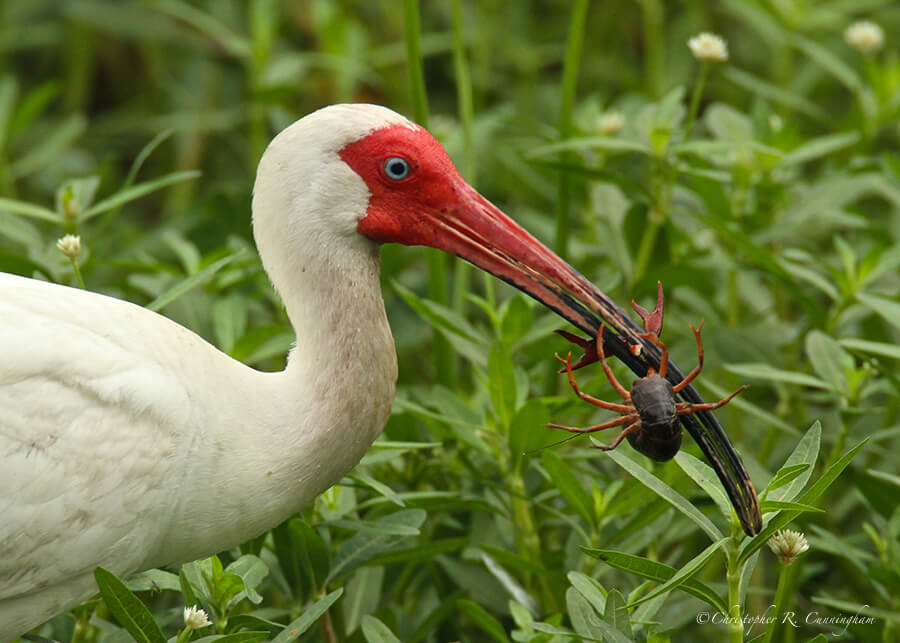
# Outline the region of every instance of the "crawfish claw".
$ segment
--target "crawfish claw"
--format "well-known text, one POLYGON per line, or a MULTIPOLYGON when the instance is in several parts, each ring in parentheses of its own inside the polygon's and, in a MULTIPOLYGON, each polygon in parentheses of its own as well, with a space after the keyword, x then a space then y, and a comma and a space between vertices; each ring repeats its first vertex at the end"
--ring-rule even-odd
MULTIPOLYGON (((569 341, 581 347, 584 352, 582 356, 576 363, 571 365, 571 370, 577 370, 583 367, 599 361, 600 359, 597 349, 597 339, 584 338, 563 330, 556 330, 554 332, 569 341)), ((558 373, 564 373, 567 369, 560 369, 558 373)))
POLYGON ((659 337, 661 333, 663 324, 663 291, 661 281, 658 281, 658 298, 656 306, 651 313, 632 300, 632 305, 634 309, 643 320, 645 331, 649 334, 659 337))

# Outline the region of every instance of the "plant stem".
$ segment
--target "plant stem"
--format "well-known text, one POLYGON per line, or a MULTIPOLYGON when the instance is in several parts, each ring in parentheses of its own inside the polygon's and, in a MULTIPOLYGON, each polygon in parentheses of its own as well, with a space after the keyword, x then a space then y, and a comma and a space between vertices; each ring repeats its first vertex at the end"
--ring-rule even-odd
POLYGON ((742 643, 744 631, 742 621, 742 610, 740 592, 740 583, 743 569, 743 565, 739 563, 741 541, 744 535, 736 520, 732 520, 732 532, 726 553, 727 563, 727 577, 729 613, 728 628, 730 643, 742 643))
POLYGON ((667 217, 669 207, 671 191, 671 183, 668 176, 657 176, 656 181, 655 198, 647 213, 647 222, 641 238, 631 278, 631 287, 643 278, 650 263, 659 232, 667 217))
POLYGON ((694 87, 688 112, 684 127, 683 140, 687 141, 689 137, 698 113, 699 107, 706 81, 709 75, 710 63, 706 62, 702 62, 699 77, 694 87))
POLYGON ((658 0, 642 0, 641 5, 643 9, 642 19, 644 55, 644 73, 648 94, 654 98, 661 97, 663 90, 664 46, 664 5, 658 0))
MULTIPOLYGON (((472 86, 466 54, 461 5, 461 0, 452 0, 453 39, 453 60, 457 91, 457 104, 463 137, 463 175, 470 184, 474 186, 476 182, 476 163, 473 144, 473 129, 474 111, 472 86)), ((465 314, 466 300, 472 273, 469 264, 456 260, 454 268, 454 286, 453 309, 460 314, 465 314)))
POLYGON ((73 268, 74 275, 76 279, 78 286, 82 289, 86 289, 86 287, 79 267, 75 258, 70 258, 71 263, 73 268))
MULTIPOLYGON (((583 42, 588 4, 587 0, 576 0, 573 5, 563 71, 559 120, 559 141, 564 141, 571 136, 573 127, 572 118, 582 46, 583 42)), ((568 259, 570 222, 569 218, 571 187, 569 173, 563 169, 559 174, 555 243, 555 249, 561 258, 568 259)), ((570 151, 560 154, 560 162, 564 165, 570 163, 573 155, 570 151)))
POLYGON ((773 638, 775 632, 778 628, 779 621, 778 617, 784 613, 789 604, 794 575, 793 570, 793 565, 789 564, 781 564, 781 568, 775 594, 774 605, 774 615, 776 619, 769 627, 763 640, 763 643, 769 643, 773 638))
MULTIPOLYGON (((421 50, 419 6, 418 0, 404 0, 404 20, 407 62, 407 72, 414 120, 423 127, 428 127, 428 116, 429 112, 421 50)), ((430 297, 438 303, 445 306, 449 304, 448 271, 448 257, 444 253, 426 250, 428 265, 428 280, 430 297)), ((437 380, 447 386, 452 386, 454 379, 454 355, 448 341, 439 334, 434 334, 434 348, 437 380)))

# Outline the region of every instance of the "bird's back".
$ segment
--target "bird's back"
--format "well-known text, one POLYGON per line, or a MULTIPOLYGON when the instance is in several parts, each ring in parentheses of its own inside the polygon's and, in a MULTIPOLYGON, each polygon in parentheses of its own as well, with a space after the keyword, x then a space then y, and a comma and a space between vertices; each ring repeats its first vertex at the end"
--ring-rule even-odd
POLYGON ((160 335, 189 344, 203 340, 162 317, 117 299, 0 273, 0 487, 0 642, 59 612, 93 587, 92 571, 99 564, 121 574, 139 569, 168 525, 176 499, 166 496, 167 482, 179 475, 179 437, 173 428, 189 423, 190 406, 175 361, 179 350, 154 341, 160 335), (160 512, 159 520, 152 520, 151 512, 160 512))

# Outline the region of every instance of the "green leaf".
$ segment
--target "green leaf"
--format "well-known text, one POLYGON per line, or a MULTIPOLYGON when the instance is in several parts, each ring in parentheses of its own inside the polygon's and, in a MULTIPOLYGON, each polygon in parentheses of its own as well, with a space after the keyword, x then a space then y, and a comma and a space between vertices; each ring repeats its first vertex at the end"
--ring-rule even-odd
POLYGON ((802 373, 777 369, 765 363, 742 363, 740 364, 727 364, 723 367, 728 371, 749 378, 782 382, 826 390, 833 390, 830 384, 818 378, 802 373))
POLYGON ((775 103, 780 104, 802 113, 821 122, 829 122, 830 118, 827 112, 819 106, 802 95, 786 90, 761 78, 760 78, 730 65, 721 71, 727 79, 753 94, 770 100, 775 103))
POLYGON ((300 557, 301 563, 311 587, 316 588, 323 587, 330 570, 331 561, 328 546, 316 530, 309 524, 301 519, 296 522, 292 521, 291 526, 297 542, 301 544, 301 553, 300 557))
POLYGON ((410 562, 424 562, 442 554, 458 551, 466 547, 470 542, 468 538, 461 537, 433 540, 422 544, 417 544, 411 547, 389 551, 378 555, 368 561, 367 565, 391 565, 410 562))
POLYGON ((835 151, 854 144, 860 140, 861 135, 857 132, 833 134, 810 139, 790 152, 781 157, 777 164, 779 168, 787 167, 804 163, 821 158, 835 151))
POLYGON ((397 506, 404 507, 405 503, 389 486, 379 481, 372 476, 364 468, 356 467, 348 476, 350 479, 370 487, 378 493, 385 497, 397 506))
POLYGON ((687 516, 709 535, 711 539, 718 542, 722 539, 722 535, 718 528, 686 499, 673 489, 627 456, 614 450, 606 453, 610 458, 639 481, 679 511, 687 516))
POLYGON ((101 201, 90 208, 81 215, 80 221, 86 221, 106 211, 113 209, 170 185, 199 177, 201 173, 195 170, 190 170, 171 173, 150 181, 138 184, 124 189, 101 201))
POLYGON ((497 342, 492 346, 488 360, 488 387, 495 414, 504 432, 508 432, 511 422, 516 410, 517 389, 513 364, 503 344, 497 342))
POLYGON ((419 297, 396 281, 392 281, 391 285, 401 297, 417 314, 445 337, 450 342, 454 349, 475 364, 482 367, 486 366, 485 354, 489 343, 486 338, 469 323, 463 316, 448 308, 430 300, 419 297))
POLYGON ((6 73, 0 80, 0 151, 4 148, 10 127, 10 123, 18 96, 19 87, 15 76, 6 73))
POLYGON ((364 636, 369 643, 401 643, 400 641, 382 621, 370 615, 365 615, 362 620, 361 627, 364 636))
POLYGON ((344 629, 347 634, 351 634, 359 627, 363 616, 375 612, 381 603, 385 572, 385 566, 368 565, 359 569, 347 580, 345 597, 342 604, 342 611, 344 619, 344 629))
MULTIPOLYGON (((557 626, 539 622, 529 622, 528 626, 537 631, 556 636, 569 637, 563 640, 574 639, 579 641, 589 641, 599 643, 604 643, 604 639, 598 639, 591 637, 580 635, 570 630, 557 626)), ((626 639, 624 640, 628 643, 634 643, 626 639)))
POLYGON ((230 353, 238 340, 246 333, 248 317, 248 300, 244 297, 236 294, 218 298, 214 301, 212 312, 213 328, 218 346, 223 352, 230 353))
POLYGON ((124 582, 128 589, 133 592, 146 591, 158 592, 163 590, 176 591, 181 591, 178 575, 159 569, 151 569, 129 576, 124 582))
POLYGON ((242 631, 224 635, 213 635, 207 636, 197 639, 193 639, 192 643, 257 643, 268 640, 270 635, 269 631, 242 631))
POLYGON ((255 590, 269 573, 268 565, 255 555, 245 554, 227 566, 225 571, 232 573, 238 576, 242 579, 244 589, 236 598, 234 602, 237 603, 245 596, 254 604, 259 604, 262 600, 262 596, 255 590))
POLYGON ((301 616, 286 626, 285 629, 272 639, 272 643, 286 643, 294 640, 304 633, 340 598, 344 591, 342 587, 328 594, 306 609, 304 611, 301 616))
POLYGON ((679 451, 674 458, 679 467, 700 486, 715 503, 724 517, 730 519, 733 511, 730 501, 723 488, 714 470, 710 467, 695 457, 684 451, 679 451))
POLYGON ((598 614, 604 614, 607 598, 607 592, 598 581, 580 572, 574 571, 567 572, 567 578, 574 588, 591 604, 598 614))
POLYGON ((245 255, 244 251, 239 251, 214 262, 202 269, 177 283, 171 288, 146 305, 147 310, 158 312, 193 289, 207 283, 216 273, 235 260, 245 255))
POLYGON ((786 502, 770 500, 765 500, 760 502, 760 509, 763 514, 783 510, 795 510, 799 512, 824 512, 824 510, 814 506, 793 502, 786 502))
POLYGON ((427 515, 423 509, 405 509, 382 517, 372 523, 384 525, 386 533, 359 532, 341 545, 332 567, 325 582, 326 584, 343 574, 365 563, 377 555, 390 548, 401 538, 406 536, 396 536, 391 528, 403 528, 417 530, 424 522, 427 515))
POLYGON ((552 451, 544 451, 542 455, 542 462, 552 481, 569 504, 589 525, 594 524, 593 503, 591 498, 571 469, 570 465, 565 462, 559 455, 552 451))
POLYGON ((58 188, 56 196, 57 212, 66 220, 67 214, 76 219, 79 214, 89 207, 93 201, 95 195, 100 183, 100 177, 96 176, 85 177, 67 180, 58 188))
MULTIPOLYGON (((186 606, 193 606, 198 604, 198 597, 196 596, 194 584, 190 578, 191 572, 196 570, 196 565, 192 563, 181 566, 179 572, 179 586, 186 606), (188 565, 192 566, 192 570, 185 570, 188 565)), ((198 574, 196 578, 202 582, 198 574)))
POLYGON ((61 216, 54 211, 44 207, 21 201, 5 198, 0 198, 0 211, 3 211, 20 216, 47 221, 59 225, 63 225, 63 220, 61 216))
POLYGON ((87 120, 82 114, 73 114, 66 118, 48 134, 36 140, 34 145, 30 147, 28 152, 11 165, 8 172, 16 179, 21 179, 35 172, 56 162, 84 131, 87 126, 87 120))
POLYGON ((165 643, 166 639, 157 623, 148 609, 140 599, 126 587, 124 583, 114 574, 101 567, 97 567, 94 571, 94 576, 100 593, 110 612, 128 633, 139 643, 165 643))
POLYGON ((628 607, 631 607, 650 600, 655 597, 677 588, 691 578, 695 573, 699 571, 720 546, 724 545, 728 538, 724 537, 710 545, 699 554, 685 564, 669 579, 650 593, 631 603, 628 607))
POLYGON ((491 638, 499 643, 511 643, 501 623, 490 614, 482 607, 476 603, 470 600, 461 599, 457 601, 457 605, 460 611, 470 618, 480 630, 487 634, 491 638))
POLYGON ((778 488, 767 489, 766 498, 770 500, 783 501, 793 501, 806 485, 812 475, 814 466, 818 458, 821 441, 821 422, 815 421, 785 461, 782 467, 773 478, 773 481, 788 478, 783 484, 779 481, 778 488), (793 471, 798 471, 797 476, 793 475, 793 471), (805 469, 800 469, 800 465, 805 465, 805 469))
POLYGON ((534 321, 534 314, 531 307, 524 296, 516 295, 509 300, 505 308, 503 316, 501 320, 501 331, 504 342, 509 345, 517 341, 527 333, 533 325, 534 321))
MULTIPOLYGON (((601 560, 611 566, 657 582, 665 583, 672 579, 678 570, 668 565, 639 556, 618 551, 582 548, 585 553, 601 560)), ((676 587, 681 590, 706 602, 715 609, 724 614, 728 612, 725 602, 709 587, 700 581, 688 578, 676 587)))
POLYGON ((766 490, 773 491, 787 484, 811 469, 811 465, 807 464, 796 464, 798 465, 785 466, 780 469, 767 485, 766 490))
POLYGON ((604 640, 603 632, 598 624, 601 622, 595 611, 586 599, 578 592, 573 588, 570 587, 566 592, 566 606, 569 618, 576 633, 584 639, 604 640))
POLYGON ((850 89, 858 92, 863 87, 863 82, 857 73, 827 48, 801 36, 797 35, 793 40, 792 44, 803 52, 812 60, 850 89))
POLYGON ((244 37, 235 33, 225 24, 216 18, 215 14, 204 11, 179 0, 160 0, 153 5, 153 9, 170 15, 191 26, 223 48, 229 55, 242 59, 247 59, 251 57, 252 50, 251 43, 244 37))
POLYGON ((871 605, 839 600, 826 597, 812 597, 812 602, 830 607, 848 614, 871 617, 877 620, 888 621, 893 623, 900 624, 900 611, 883 609, 872 607, 871 605))
POLYGON ((607 599, 604 616, 605 620, 611 627, 625 635, 626 639, 632 639, 633 633, 631 622, 625 599, 618 590, 614 589, 609 592, 607 599))
POLYGON ((535 148, 526 155, 530 158, 550 155, 565 151, 602 150, 609 152, 635 152, 647 155, 654 153, 648 145, 637 141, 611 137, 587 137, 583 138, 570 138, 565 141, 535 148))
POLYGON ((847 350, 863 352, 893 359, 900 359, 900 345, 872 341, 853 338, 838 339, 838 343, 847 350))
POLYGON ((830 384, 833 389, 845 397, 849 395, 849 387, 841 363, 841 358, 843 351, 836 340, 815 328, 806 335, 806 351, 814 370, 822 379, 830 384))
POLYGON ((866 306, 881 316, 886 321, 896 328, 900 330, 900 302, 895 301, 878 296, 861 293, 857 295, 857 299, 866 306))
MULTIPOLYGON (((798 500, 802 504, 811 505, 837 478, 859 451, 866 445, 868 437, 849 450, 827 469, 811 488, 801 495, 798 500)), ((788 524, 802 512, 789 510, 783 512, 772 518, 762 532, 750 540, 742 549, 739 558, 739 564, 745 563, 755 551, 761 548, 774 533, 788 524)))
POLYGON ((543 401, 536 398, 531 398, 518 410, 509 427, 508 442, 510 457, 514 467, 519 468, 525 460, 523 454, 536 450, 557 439, 553 432, 543 426, 551 420, 549 410, 543 401))

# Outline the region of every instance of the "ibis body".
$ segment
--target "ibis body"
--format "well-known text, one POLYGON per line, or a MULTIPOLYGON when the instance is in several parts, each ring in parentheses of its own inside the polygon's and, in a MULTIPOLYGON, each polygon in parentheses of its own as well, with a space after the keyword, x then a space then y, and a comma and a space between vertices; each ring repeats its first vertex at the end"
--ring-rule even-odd
POLYGON ((463 181, 440 145, 420 127, 386 108, 370 105, 335 105, 307 115, 277 135, 261 159, 252 201, 254 234, 262 262, 285 307, 298 339, 282 372, 261 373, 227 356, 189 330, 139 306, 98 294, 11 275, 0 275, 0 603, 0 641, 9 641, 96 592, 92 571, 100 565, 120 575, 206 556, 235 546, 277 525, 352 469, 383 428, 389 414, 397 375, 396 356, 379 286, 379 244, 386 242, 431 246, 456 254, 535 297, 583 330, 596 332, 604 321, 613 351, 624 360, 637 353, 629 347, 645 343, 642 360, 628 365, 643 371, 658 352, 638 336, 640 330, 604 295, 463 181))

